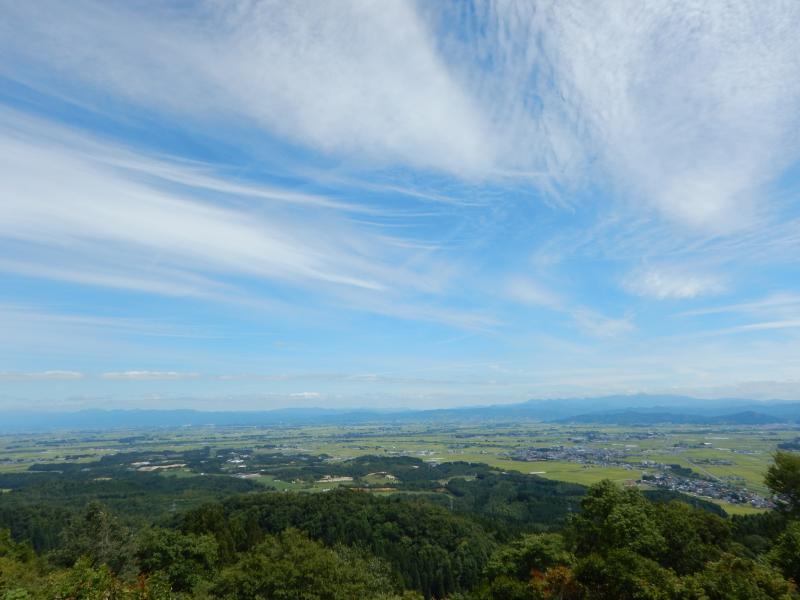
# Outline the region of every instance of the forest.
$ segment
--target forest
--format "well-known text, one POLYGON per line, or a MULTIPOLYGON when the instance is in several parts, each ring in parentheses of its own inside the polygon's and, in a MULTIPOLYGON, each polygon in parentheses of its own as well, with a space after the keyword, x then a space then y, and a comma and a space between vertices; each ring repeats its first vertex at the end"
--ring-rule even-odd
MULTIPOLYGON (((272 457, 273 468, 285 477, 318 477, 321 472, 353 479, 391 471, 394 485, 389 494, 349 486, 318 493, 267 490, 245 479, 230 477, 183 478, 121 469, 138 455, 114 455, 80 467, 44 468, 0 475, 0 594, 2 600, 41 599, 348 599, 551 600, 618 599, 799 599, 796 583, 800 578, 800 454, 778 450, 764 480, 778 502, 775 511, 729 517, 717 505, 679 494, 651 493, 605 480, 586 488, 467 462, 429 464, 415 458, 365 456, 323 467, 325 457, 272 457)), ((215 464, 207 450, 192 451, 171 458, 200 461, 206 469, 222 468, 224 456, 215 464)))

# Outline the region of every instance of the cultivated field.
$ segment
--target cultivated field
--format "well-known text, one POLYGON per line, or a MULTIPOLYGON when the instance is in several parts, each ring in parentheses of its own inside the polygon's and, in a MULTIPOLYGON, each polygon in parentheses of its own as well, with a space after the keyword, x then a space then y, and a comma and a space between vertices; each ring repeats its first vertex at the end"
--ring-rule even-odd
MULTIPOLYGON (((71 432, 0 437, 0 474, 60 471, 59 465, 91 465, 105 457, 135 453, 151 455, 150 466, 125 467, 129 470, 151 470, 165 477, 237 477, 277 490, 322 491, 341 486, 364 486, 378 493, 391 493, 396 485, 392 474, 377 473, 356 482, 326 475, 317 468, 314 475, 283 480, 265 469, 261 459, 272 455, 279 463, 281 456, 323 457, 328 465, 363 456, 390 457, 411 456, 432 464, 460 461, 485 464, 503 471, 537 475, 549 479, 586 485, 608 478, 621 483, 635 483, 645 476, 680 473, 689 475, 688 481, 710 481, 729 490, 743 489, 766 498, 768 494, 762 478, 778 443, 796 438, 798 430, 751 427, 707 427, 695 426, 639 427, 577 426, 530 422, 522 424, 451 424, 369 425, 348 427, 220 428, 189 428, 102 432, 71 432), (204 473, 201 466, 169 462, 172 454, 208 448, 211 457, 221 457, 215 473, 204 473)), ((729 513, 738 514, 759 510, 746 503, 731 504, 722 498, 712 498, 729 513)))

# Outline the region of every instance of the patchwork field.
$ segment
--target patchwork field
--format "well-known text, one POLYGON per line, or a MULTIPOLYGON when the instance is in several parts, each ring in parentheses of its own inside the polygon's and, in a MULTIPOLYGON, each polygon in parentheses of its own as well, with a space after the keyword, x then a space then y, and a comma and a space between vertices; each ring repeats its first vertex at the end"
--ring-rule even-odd
MULTIPOLYGON (((391 493, 398 484, 393 473, 371 473, 356 481, 330 476, 320 466, 313 474, 284 479, 269 472, 260 459, 272 456, 279 462, 283 456, 324 457, 324 464, 334 465, 358 457, 414 457, 431 464, 463 462, 484 464, 506 472, 537 475, 545 479, 588 485, 604 479, 633 484, 645 476, 679 473, 697 481, 712 481, 717 486, 767 497, 763 476, 778 443, 796 438, 798 430, 751 427, 714 427, 680 426, 639 428, 560 425, 534 422, 510 425, 445 425, 425 423, 397 426, 246 428, 190 428, 103 432, 64 432, 56 434, 0 437, 0 475, 63 471, 68 464, 75 471, 131 453, 150 456, 155 466, 124 466, 127 470, 152 471, 163 477, 230 477, 277 490, 324 491, 341 486, 362 486, 378 493, 391 493), (213 459, 221 457, 213 474, 178 461, 170 465, 171 455, 205 449, 213 459)), ((732 515, 758 511, 751 504, 711 498, 732 515)))

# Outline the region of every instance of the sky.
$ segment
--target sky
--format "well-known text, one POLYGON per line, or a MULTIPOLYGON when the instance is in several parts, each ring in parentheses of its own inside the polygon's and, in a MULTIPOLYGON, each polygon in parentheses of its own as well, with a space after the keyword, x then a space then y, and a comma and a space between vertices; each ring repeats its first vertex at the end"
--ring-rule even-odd
POLYGON ((677 393, 695 396, 800 399, 800 69, 800 3, 788 1, 432 2, 407 0, 130 2, 81 0, 0 2, 0 409, 162 408, 267 409, 290 406, 422 408, 631 393, 677 393))

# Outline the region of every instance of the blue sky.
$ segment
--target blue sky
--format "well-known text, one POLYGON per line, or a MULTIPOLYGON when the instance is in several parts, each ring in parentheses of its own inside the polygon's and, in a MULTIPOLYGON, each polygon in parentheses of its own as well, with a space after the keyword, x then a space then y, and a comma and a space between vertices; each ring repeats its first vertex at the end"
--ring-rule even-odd
POLYGON ((434 407, 633 392, 800 399, 800 43, 793 25, 800 21, 800 4, 792 2, 542 2, 532 3, 398 2, 17 2, 2 0, 0 80, 0 408, 164 407, 266 409, 287 406, 434 407))

